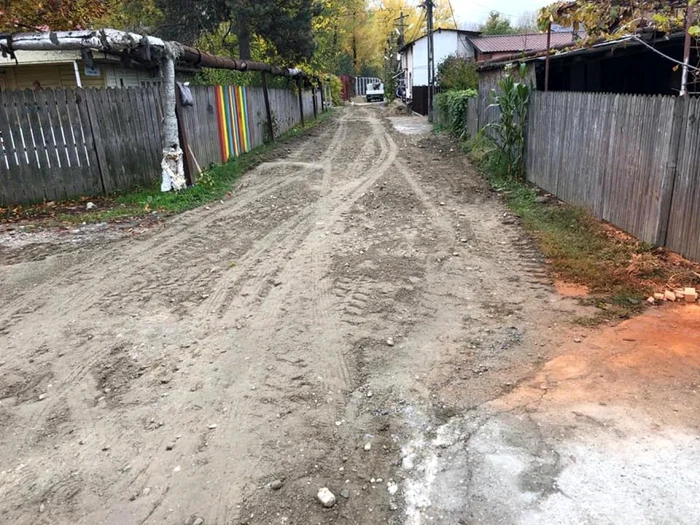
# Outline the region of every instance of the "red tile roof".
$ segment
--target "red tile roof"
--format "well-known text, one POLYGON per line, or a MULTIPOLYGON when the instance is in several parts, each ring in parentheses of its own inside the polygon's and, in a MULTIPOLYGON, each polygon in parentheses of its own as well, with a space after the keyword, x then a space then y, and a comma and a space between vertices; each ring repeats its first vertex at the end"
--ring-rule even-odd
MULTIPOLYGON (((546 50, 547 46, 547 33, 537 34, 492 35, 474 36, 476 37, 469 36, 468 39, 477 50, 483 53, 502 53, 541 50, 546 50)), ((566 46, 574 43, 574 36, 572 32, 552 32, 550 46, 553 48, 566 46)), ((580 32, 578 38, 586 38, 580 32)))

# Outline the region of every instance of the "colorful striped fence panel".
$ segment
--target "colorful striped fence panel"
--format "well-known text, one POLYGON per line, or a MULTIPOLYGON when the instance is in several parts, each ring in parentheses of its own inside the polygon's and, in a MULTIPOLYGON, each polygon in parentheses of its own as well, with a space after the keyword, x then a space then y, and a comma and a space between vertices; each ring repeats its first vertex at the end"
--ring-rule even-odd
POLYGON ((233 156, 238 156, 252 149, 249 116, 246 92, 246 88, 241 86, 216 86, 217 114, 222 161, 226 161, 233 156))

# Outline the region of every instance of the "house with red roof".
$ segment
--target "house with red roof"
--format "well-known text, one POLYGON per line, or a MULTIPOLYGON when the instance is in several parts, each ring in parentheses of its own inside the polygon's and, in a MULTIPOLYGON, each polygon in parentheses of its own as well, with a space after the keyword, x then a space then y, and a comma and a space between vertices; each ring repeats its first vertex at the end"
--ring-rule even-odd
MULTIPOLYGON (((528 34, 488 35, 469 36, 469 41, 475 51, 475 59, 478 63, 523 53, 529 53, 547 50, 547 33, 542 33, 528 34)), ((579 32, 568 31, 564 32, 551 32, 550 49, 560 49, 574 45, 583 35, 579 32)))
MULTIPOLYGON (((438 29, 433 32, 434 46, 435 68, 448 56, 457 55, 468 61, 483 62, 509 56, 535 53, 547 50, 547 34, 483 35, 479 32, 453 29, 438 29)), ((400 68, 397 77, 397 83, 414 111, 427 115, 428 87, 428 36, 424 35, 403 45, 399 50, 400 68)), ((550 47, 554 49, 561 49, 574 44, 580 38, 580 34, 570 31, 564 32, 552 32, 550 47)))

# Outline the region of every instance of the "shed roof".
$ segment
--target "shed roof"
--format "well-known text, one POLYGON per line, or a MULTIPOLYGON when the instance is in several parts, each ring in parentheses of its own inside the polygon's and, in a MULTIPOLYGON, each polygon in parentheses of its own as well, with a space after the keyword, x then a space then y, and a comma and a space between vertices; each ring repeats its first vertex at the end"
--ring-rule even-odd
MULTIPOLYGON (((443 28, 436 28, 432 33, 452 32, 461 35, 466 35, 469 39, 470 35, 477 36, 481 33, 479 31, 463 30, 459 29, 443 28)), ((424 34, 410 41, 405 43, 399 50, 400 53, 402 53, 408 48, 412 46, 417 42, 422 39, 427 38, 427 34, 424 34)))
MULTIPOLYGON (((520 52, 540 50, 545 50, 547 47, 547 33, 535 33, 533 34, 493 35, 467 36, 469 40, 476 49, 483 53, 499 53, 520 52)), ((585 39, 585 34, 571 32, 551 32, 551 47, 561 47, 572 44, 578 39, 584 37, 585 39)))
MULTIPOLYGON (((585 56, 607 52, 611 52, 616 49, 630 47, 642 47, 645 42, 650 45, 684 38, 685 34, 681 32, 673 33, 659 39, 655 38, 655 32, 640 31, 635 35, 628 35, 612 40, 599 42, 583 47, 567 49, 567 45, 560 46, 558 51, 550 55, 551 60, 563 59, 574 56, 585 56)), ((546 56, 546 49, 542 50, 533 50, 527 53, 515 54, 486 61, 479 64, 478 71, 484 71, 502 68, 512 62, 521 62, 543 61, 546 56)), ((555 49, 554 44, 551 49, 555 49)))

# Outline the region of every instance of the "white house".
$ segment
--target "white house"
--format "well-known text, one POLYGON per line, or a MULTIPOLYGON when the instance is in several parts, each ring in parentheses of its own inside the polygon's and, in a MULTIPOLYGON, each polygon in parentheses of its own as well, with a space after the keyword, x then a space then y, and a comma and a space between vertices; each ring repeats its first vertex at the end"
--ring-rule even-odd
MULTIPOLYGON (((413 87, 428 86, 428 37, 426 35, 407 43, 399 51, 402 77, 407 99, 413 99, 413 87)), ((466 59, 475 59, 475 50, 469 39, 470 36, 478 36, 479 32, 449 29, 436 29, 434 33, 434 54, 435 70, 444 59, 450 55, 458 54, 466 59)))

